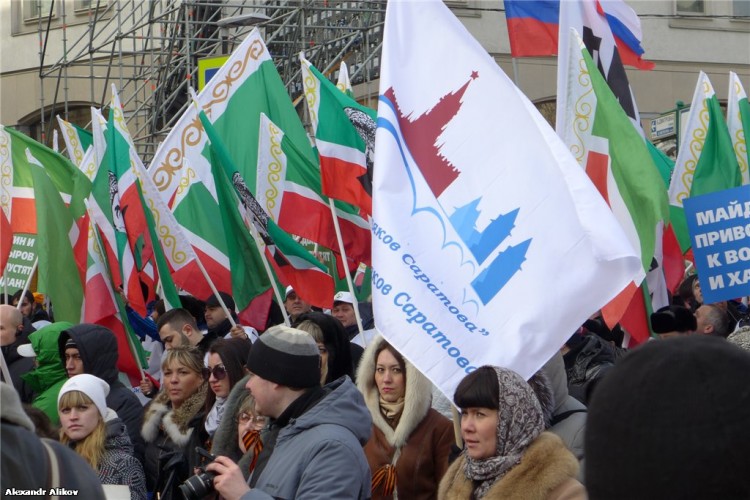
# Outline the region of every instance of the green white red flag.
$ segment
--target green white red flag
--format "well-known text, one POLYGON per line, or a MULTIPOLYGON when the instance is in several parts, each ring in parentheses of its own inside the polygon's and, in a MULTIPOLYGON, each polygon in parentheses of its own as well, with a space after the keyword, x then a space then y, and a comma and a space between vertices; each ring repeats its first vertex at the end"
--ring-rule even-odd
POLYGON ((98 120, 93 120, 94 136, 95 144, 103 139, 106 144, 95 146, 98 150, 104 149, 104 153, 99 157, 100 164, 93 185, 93 197, 100 210, 94 213, 104 215, 104 220, 95 220, 102 233, 104 245, 108 256, 108 264, 112 272, 115 288, 121 287, 131 307, 145 317, 147 299, 144 295, 141 286, 141 279, 149 289, 149 299, 153 296, 155 281, 155 270, 150 261, 153 254, 153 247, 150 240, 142 207, 135 182, 136 177, 131 165, 130 146, 123 132, 124 120, 121 107, 113 102, 110 108, 110 116, 103 134, 98 134, 98 120))
POLYGON ((58 125, 62 133, 62 136, 66 146, 67 155, 76 166, 80 166, 83 161, 85 153, 93 143, 93 137, 91 133, 63 119, 59 116, 57 116, 58 125))
POLYGON ((0 125, 0 203, 8 218, 14 233, 25 233, 36 234, 36 210, 33 191, 33 183, 26 152, 27 148, 31 152, 31 156, 44 166, 47 173, 66 204, 70 206, 74 218, 80 217, 85 211, 84 201, 91 190, 91 183, 69 160, 46 146, 11 128, 0 125))
POLYGON ((559 69, 567 72, 567 102, 571 104, 563 115, 564 121, 557 126, 558 133, 605 200, 641 258, 642 274, 602 310, 608 325, 613 325, 620 320, 641 283, 651 268, 657 244, 657 235, 661 235, 663 224, 668 218, 668 203, 666 190, 644 140, 624 111, 596 66, 577 32, 571 29, 570 35, 568 67, 559 69))
POLYGON ((363 213, 370 215, 372 211, 372 172, 374 157, 374 146, 377 115, 375 111, 360 104, 340 90, 300 54, 304 91, 320 161, 321 179, 323 193, 329 197, 345 201, 359 207, 363 213))
MULTIPOLYGON (((141 365, 145 358, 142 347, 127 323, 122 320, 124 315, 112 285, 113 281, 111 272, 107 265, 107 256, 101 244, 101 235, 88 213, 86 217, 86 272, 83 291, 84 296, 82 318, 82 322, 97 324, 110 329, 115 335, 118 345, 118 356, 117 369, 127 375, 132 386, 138 386, 141 376, 141 365)), ((84 156, 78 168, 95 178, 98 165, 94 148, 89 148, 84 156)), ((91 196, 88 211, 98 208, 91 196)))
MULTIPOLYGON (((128 178, 125 185, 126 191, 122 194, 123 214, 131 248, 135 254, 141 245, 150 245, 151 257, 143 256, 152 270, 155 265, 157 272, 149 275, 144 280, 141 272, 141 280, 148 284, 156 278, 160 281, 163 298, 169 308, 181 307, 179 295, 170 272, 171 263, 177 267, 195 255, 182 237, 177 225, 166 206, 157 193, 138 154, 128 129, 121 114, 122 107, 114 85, 112 91, 112 108, 120 111, 114 114, 115 129, 119 135, 127 144, 129 155, 129 162, 124 175, 120 175, 120 179, 128 178), (138 231, 145 229, 147 236, 142 242, 139 235, 131 235, 131 227, 138 231), (149 196, 144 195, 144 184, 148 187, 145 191, 149 196), (163 246, 169 250, 168 254, 164 251, 163 246)), ((118 163, 118 167, 126 166, 118 163)))
POLYGON ((690 249, 691 244, 683 208, 683 200, 688 197, 700 195, 739 186, 743 180, 727 126, 716 94, 705 72, 700 72, 686 125, 681 133, 682 137, 669 189, 670 218, 683 253, 690 249))
POLYGON ((211 142, 214 161, 223 169, 223 173, 213 172, 216 184, 229 182, 242 203, 242 207, 263 241, 266 256, 283 285, 291 285, 302 299, 314 306, 325 308, 331 308, 333 304, 334 286, 333 278, 327 273, 326 267, 290 236, 280 228, 257 201, 229 156, 221 140, 203 111, 199 115, 211 142))
MULTIPOLYGON (((295 217, 293 226, 279 225, 288 232, 327 245, 320 240, 334 234, 333 223, 326 199, 321 196, 318 162, 309 140, 258 30, 254 30, 245 39, 201 92, 197 100, 214 126, 250 189, 254 191, 258 149, 257 138, 261 111, 269 116, 285 130, 301 155, 292 165, 290 174, 299 182, 305 181, 303 188, 311 192, 295 209, 301 208, 305 214, 314 213, 320 216, 308 223, 307 217, 295 217), (319 213, 319 207, 328 210, 327 217, 319 213)), ((162 197, 166 200, 215 283, 230 283, 229 261, 222 227, 216 223, 220 214, 216 206, 217 194, 212 180, 209 158, 203 155, 208 141, 194 107, 189 107, 157 151, 149 169, 150 174, 162 197), (193 184, 200 179, 199 187, 193 184)), ((362 222, 355 234, 343 233, 347 247, 364 246, 370 235, 368 224, 356 215, 357 209, 337 201, 337 206, 362 222)), ((368 242, 366 255, 347 254, 353 259, 370 261, 368 242)))
POLYGON ((269 278, 264 271, 264 266, 257 245, 245 226, 243 214, 244 208, 230 184, 214 145, 210 143, 209 150, 211 157, 212 172, 220 209, 220 219, 216 221, 221 223, 227 236, 226 245, 233 275, 232 286, 232 295, 239 310, 253 312, 253 317, 257 319, 262 318, 265 310, 266 320, 272 298, 273 290, 269 278))
POLYGON ((336 87, 342 92, 348 96, 354 98, 353 88, 352 87, 349 76, 347 62, 341 61, 336 87))
MULTIPOLYGON (((308 239, 336 252, 338 244, 327 199, 320 194, 320 176, 310 169, 293 168, 305 163, 301 153, 283 130, 262 113, 260 118, 259 151, 256 173, 256 183, 259 203, 277 224, 288 232, 308 239)), ((371 239, 369 225, 363 218, 349 210, 349 205, 336 203, 335 207, 344 242, 345 250, 349 263, 349 268, 353 269, 360 262, 370 265, 371 239)), ((338 273, 343 274, 343 266, 338 273)))
MULTIPOLYGON (((11 128, 0 126, 0 208, 4 215, 0 218, 3 234, 0 238, 0 261, 7 260, 14 233, 38 234, 37 207, 31 166, 36 165, 44 165, 44 170, 65 204, 69 206, 69 212, 76 221, 85 211, 84 201, 91 189, 91 183, 70 161, 55 151, 11 128)), ((39 273, 46 272, 47 266, 52 265, 46 258, 40 255, 39 273)), ((38 288, 44 292, 48 286, 43 279, 38 288)), ((75 237, 80 231, 73 231, 70 237, 75 237)), ((61 262, 60 266, 66 266, 68 262, 61 262)), ((77 279, 81 282, 81 274, 77 279)))
POLYGON ((73 244, 78 238, 78 230, 71 212, 62 199, 58 190, 48 175, 45 167, 32 154, 27 148, 29 171, 33 181, 37 220, 37 231, 36 248, 39 261, 37 289, 48 295, 54 306, 55 318, 62 321, 68 321, 75 324, 80 322, 83 299, 83 289, 73 253, 73 244))
POLYGON ((748 148, 747 140, 750 133, 750 106, 747 95, 743 86, 736 73, 730 71, 729 87, 727 109, 727 123, 732 145, 736 155, 742 178, 742 185, 750 184, 750 151, 748 148))

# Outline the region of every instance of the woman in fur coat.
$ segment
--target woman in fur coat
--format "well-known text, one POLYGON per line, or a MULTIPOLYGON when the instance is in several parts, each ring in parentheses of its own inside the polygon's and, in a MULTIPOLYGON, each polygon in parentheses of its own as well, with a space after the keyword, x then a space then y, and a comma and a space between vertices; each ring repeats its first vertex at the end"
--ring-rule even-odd
POLYGON ((431 384, 421 373, 382 338, 378 337, 365 350, 358 370, 357 384, 364 397, 373 419, 373 432, 364 449, 372 474, 372 500, 388 498, 415 499, 432 499, 436 497, 438 483, 448 467, 448 457, 454 437, 451 422, 431 407, 431 384))
POLYGON ((161 390, 145 410, 143 427, 141 433, 146 443, 145 468, 148 490, 158 494, 160 499, 183 498, 177 487, 193 474, 194 468, 201 465, 201 457, 195 451, 196 446, 205 447, 208 437, 203 424, 207 385, 203 372, 203 355, 193 346, 177 346, 167 351, 162 363, 163 381, 161 390))
POLYGON ((441 481, 438 496, 438 500, 489 500, 515 498, 527 500, 551 500, 586 499, 584 486, 575 479, 579 466, 576 458, 556 435, 544 431, 545 426, 543 414, 539 401, 529 384, 513 371, 504 368, 483 366, 465 377, 459 384, 455 392, 454 401, 461 410, 461 431, 465 446, 464 451, 451 466, 441 481))

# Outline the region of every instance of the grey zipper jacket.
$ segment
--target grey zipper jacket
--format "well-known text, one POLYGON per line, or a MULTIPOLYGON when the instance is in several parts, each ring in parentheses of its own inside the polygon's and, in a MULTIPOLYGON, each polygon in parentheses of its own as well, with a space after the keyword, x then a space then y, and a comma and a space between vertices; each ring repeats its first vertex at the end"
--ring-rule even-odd
POLYGON ((242 500, 269 499, 303 499, 308 500, 365 499, 370 497, 371 473, 362 447, 368 440, 371 432, 372 420, 361 394, 348 377, 342 377, 326 386, 331 392, 303 414, 280 430, 274 449, 254 488, 242 496, 242 500))

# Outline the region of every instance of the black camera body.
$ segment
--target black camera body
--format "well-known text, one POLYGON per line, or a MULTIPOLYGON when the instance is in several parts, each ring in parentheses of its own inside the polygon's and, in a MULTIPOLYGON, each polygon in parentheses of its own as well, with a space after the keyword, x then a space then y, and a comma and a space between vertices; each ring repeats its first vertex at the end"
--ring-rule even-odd
POLYGON ((209 460, 199 468, 200 472, 189 478, 178 487, 186 500, 200 500, 210 493, 214 491, 213 481, 217 474, 205 470, 205 466, 214 461, 216 457, 201 447, 195 447, 196 453, 209 460))

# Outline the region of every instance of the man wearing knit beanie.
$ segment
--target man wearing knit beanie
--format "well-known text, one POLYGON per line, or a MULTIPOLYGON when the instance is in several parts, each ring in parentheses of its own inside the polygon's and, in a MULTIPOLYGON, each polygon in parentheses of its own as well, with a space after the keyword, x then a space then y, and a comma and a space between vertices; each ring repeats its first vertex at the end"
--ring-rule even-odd
POLYGON ((747 380, 750 369, 750 354, 721 338, 700 335, 679 337, 665 342, 650 342, 635 349, 618 362, 599 386, 589 406, 585 447, 585 470, 586 486, 591 499, 727 499, 750 498, 750 478, 747 467, 750 450, 750 390, 747 380))
POLYGON ((323 387, 319 387, 320 373, 320 357, 318 348, 311 336, 300 330, 280 325, 269 329, 254 343, 246 362, 251 374, 246 386, 255 399, 255 409, 258 414, 270 417, 270 422, 264 433, 264 446, 248 486, 242 472, 231 459, 221 456, 206 468, 217 474, 213 486, 224 498, 292 498, 317 499, 362 499, 370 497, 370 470, 362 448, 369 438, 372 420, 362 396, 348 377, 343 377, 323 387))

